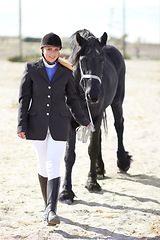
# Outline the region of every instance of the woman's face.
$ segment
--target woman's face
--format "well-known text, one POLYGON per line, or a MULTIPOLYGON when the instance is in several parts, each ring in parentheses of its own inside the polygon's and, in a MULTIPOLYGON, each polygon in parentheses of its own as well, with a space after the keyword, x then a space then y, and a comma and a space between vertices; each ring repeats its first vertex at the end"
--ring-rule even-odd
POLYGON ((55 61, 59 56, 60 47, 43 47, 42 51, 47 61, 51 62, 51 63, 55 61))

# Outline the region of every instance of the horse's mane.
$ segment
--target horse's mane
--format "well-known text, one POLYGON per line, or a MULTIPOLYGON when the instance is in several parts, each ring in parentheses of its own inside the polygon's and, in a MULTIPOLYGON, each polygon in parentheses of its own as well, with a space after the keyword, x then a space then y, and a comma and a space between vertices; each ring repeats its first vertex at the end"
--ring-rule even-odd
POLYGON ((80 54, 82 53, 84 49, 83 46, 81 49, 79 46, 76 39, 76 34, 79 33, 84 39, 88 40, 92 39, 96 39, 96 38, 89 30, 85 29, 81 30, 79 30, 73 34, 70 38, 71 40, 70 44, 72 49, 72 52, 69 58, 69 62, 74 65, 76 64, 78 59, 79 59, 80 54))

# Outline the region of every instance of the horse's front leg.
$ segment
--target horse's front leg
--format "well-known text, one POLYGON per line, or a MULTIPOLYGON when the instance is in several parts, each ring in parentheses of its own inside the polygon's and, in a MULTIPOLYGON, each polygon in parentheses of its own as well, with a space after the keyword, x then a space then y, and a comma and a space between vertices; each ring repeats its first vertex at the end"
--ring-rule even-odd
POLYGON ((59 200, 64 203, 68 204, 72 204, 75 195, 73 191, 72 190, 72 169, 75 162, 75 158, 76 156, 75 151, 76 133, 75 129, 71 128, 70 133, 70 138, 68 142, 67 143, 65 158, 65 169, 64 182, 62 186, 62 191, 59 196, 59 200))
POLYGON ((96 168, 97 178, 99 179, 103 179, 105 175, 105 171, 104 164, 102 157, 102 149, 101 145, 102 141, 102 132, 100 128, 99 140, 99 144, 98 157, 96 164, 96 168))
POLYGON ((123 112, 122 107, 122 103, 119 102, 118 104, 113 104, 111 105, 114 117, 115 123, 114 123, 117 134, 118 142, 117 159, 117 165, 121 171, 127 172, 129 170, 131 162, 131 157, 127 151, 126 152, 123 144, 123 140, 124 124, 123 112))
POLYGON ((101 188, 99 184, 98 185, 97 181, 96 164, 98 156, 99 150, 99 142, 100 132, 100 128, 97 128, 95 132, 91 133, 90 142, 88 149, 88 153, 90 158, 90 171, 89 173, 87 182, 85 186, 90 192, 96 192, 101 190, 101 188))

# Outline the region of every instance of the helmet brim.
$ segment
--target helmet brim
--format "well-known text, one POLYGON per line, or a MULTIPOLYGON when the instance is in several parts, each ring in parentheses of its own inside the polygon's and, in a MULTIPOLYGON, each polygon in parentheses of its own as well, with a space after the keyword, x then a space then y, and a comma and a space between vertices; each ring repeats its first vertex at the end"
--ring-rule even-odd
POLYGON ((54 45, 43 45, 42 44, 41 49, 44 47, 60 47, 58 48, 62 49, 62 46, 54 45))

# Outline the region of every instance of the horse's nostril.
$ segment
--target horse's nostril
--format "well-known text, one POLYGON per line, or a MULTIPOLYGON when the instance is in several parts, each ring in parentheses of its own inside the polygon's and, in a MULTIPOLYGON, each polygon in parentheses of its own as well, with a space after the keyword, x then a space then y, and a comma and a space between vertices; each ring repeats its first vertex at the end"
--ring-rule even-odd
POLYGON ((98 99, 97 98, 93 98, 92 101, 93 103, 97 103, 98 101, 98 99))
POLYGON ((87 95, 87 99, 88 99, 90 103, 97 103, 98 102, 98 98, 89 94, 88 92, 87 95))

